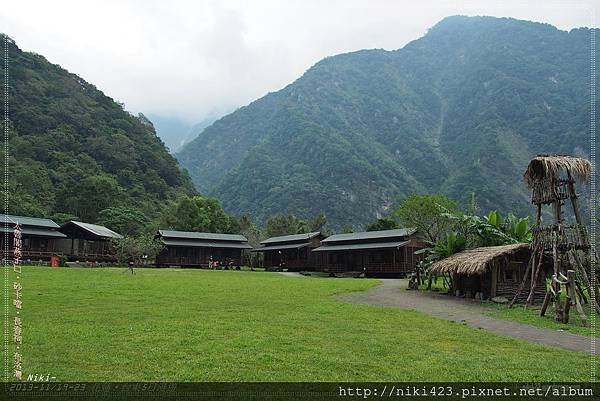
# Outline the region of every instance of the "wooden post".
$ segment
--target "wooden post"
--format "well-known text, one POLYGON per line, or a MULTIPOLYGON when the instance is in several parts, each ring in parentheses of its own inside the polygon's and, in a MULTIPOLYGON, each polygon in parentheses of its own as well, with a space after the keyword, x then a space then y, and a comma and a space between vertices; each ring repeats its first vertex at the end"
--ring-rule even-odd
POLYGON ((576 192, 574 188, 573 179, 569 170, 567 170, 568 182, 567 184, 570 198, 574 214, 576 221, 579 226, 582 226, 582 221, 579 210, 577 200, 577 196, 576 192))
MULTIPOLYGON (((563 313, 562 306, 560 302, 560 295, 561 287, 557 280, 553 280, 551 285, 554 290, 554 297, 555 319, 557 321, 563 321, 563 313)), ((553 254, 554 264, 553 262, 554 270, 554 277, 558 278, 560 270, 560 261, 558 253, 557 244, 558 241, 556 232, 553 232, 553 254)))
POLYGON ((553 203, 554 212, 555 224, 559 225, 560 226, 562 222, 562 218, 561 201, 560 199, 556 199, 553 203))
POLYGON ((496 296, 497 288, 498 268, 497 264, 492 267, 492 273, 491 282, 492 280, 490 295, 492 299, 496 296))
POLYGON ((534 300, 535 294, 535 290, 537 286, 537 283, 540 271, 542 268, 542 263, 544 255, 543 248, 539 252, 539 257, 537 261, 537 265, 534 272, 532 274, 532 279, 531 283, 530 292, 527 298, 526 302, 526 306, 532 305, 534 300))
POLYGON ((533 252, 527 265, 526 271, 524 275, 523 279, 519 285, 515 294, 508 306, 510 308, 513 306, 524 287, 527 279, 533 266, 535 266, 535 252, 533 252))
POLYGON ((590 292, 593 291, 595 292, 595 298, 594 307, 599 314, 600 312, 600 306, 598 303, 600 299, 598 291, 598 286, 591 288, 591 281, 588 276, 585 267, 575 252, 571 252, 572 257, 575 262, 575 266, 583 277, 587 285, 590 292))
POLYGON ((551 292, 548 288, 543 302, 542 307, 540 311, 540 316, 544 316, 551 298, 552 293, 551 292))
MULTIPOLYGON (((587 317, 581 304, 578 297, 575 284, 576 282, 576 278, 575 271, 571 270, 568 270, 567 273, 568 282, 567 287, 567 291, 569 295, 567 298, 575 301, 575 305, 578 312, 583 325, 586 326, 588 325, 587 317)), ((568 316, 566 319, 568 320, 568 316)))
POLYGON ((569 322, 569 316, 570 308, 572 301, 571 297, 568 295, 567 294, 565 301, 565 305, 563 311, 563 318, 562 322, 566 324, 569 322))

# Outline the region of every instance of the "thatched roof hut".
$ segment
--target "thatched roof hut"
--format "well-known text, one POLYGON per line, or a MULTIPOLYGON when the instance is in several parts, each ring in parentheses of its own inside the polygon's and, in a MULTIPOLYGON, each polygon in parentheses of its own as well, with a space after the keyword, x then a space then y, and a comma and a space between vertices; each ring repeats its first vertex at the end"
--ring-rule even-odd
POLYGON ((496 266, 504 266, 519 253, 529 252, 529 245, 524 243, 512 244, 499 246, 481 247, 462 251, 449 257, 434 263, 429 269, 433 273, 451 273, 470 276, 475 275, 481 275, 492 270, 496 266))
MULTIPOLYGON (((506 245, 483 247, 465 250, 435 263, 430 267, 430 271, 436 273, 447 273, 451 275, 453 290, 457 296, 473 297, 483 299, 498 297, 503 297, 507 300, 512 299, 517 293, 519 285, 522 281, 526 280, 526 289, 531 287, 531 277, 526 277, 526 272, 531 253, 530 245, 523 243, 506 245)), ((546 273, 537 276, 534 288, 534 302, 541 301, 545 295, 545 285, 546 273)), ((527 295, 524 291, 517 296, 517 301, 524 301, 527 295)), ((543 264, 541 269, 546 270, 547 266, 543 264)))
POLYGON ((548 179, 551 180, 559 180, 561 171, 569 173, 573 178, 583 182, 587 181, 591 175, 592 170, 591 163, 586 159, 563 155, 539 155, 531 160, 524 174, 525 181, 531 189, 535 182, 548 179))

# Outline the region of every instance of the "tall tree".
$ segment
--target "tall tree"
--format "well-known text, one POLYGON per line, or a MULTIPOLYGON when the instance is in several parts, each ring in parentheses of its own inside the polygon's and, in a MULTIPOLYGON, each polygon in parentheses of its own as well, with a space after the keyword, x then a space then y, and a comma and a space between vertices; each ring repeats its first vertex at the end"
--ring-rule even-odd
POLYGON ((388 230, 395 229, 399 228, 398 222, 390 217, 385 217, 377 220, 371 223, 366 226, 366 231, 373 231, 388 230))
POLYGON ((398 221, 401 226, 406 228, 411 227, 416 228, 426 241, 435 242, 444 237, 451 228, 454 222, 444 214, 458 212, 458 206, 457 202, 443 195, 437 194, 429 194, 423 195, 415 194, 411 194, 397 205, 393 211, 393 215, 398 221))
POLYGON ((164 220, 167 226, 175 230, 192 231, 223 233, 230 233, 236 229, 235 224, 235 220, 224 211, 217 199, 196 195, 198 196, 186 197, 181 197, 175 205, 174 209, 165 213, 164 220))
POLYGON ((142 233, 149 226, 150 220, 140 211, 131 207, 110 207, 101 211, 100 212, 96 222, 109 228, 123 235, 137 235, 142 233))
POLYGON ((272 217, 267 220, 264 233, 264 237, 271 237, 295 234, 305 233, 310 231, 309 227, 306 221, 292 214, 288 214, 286 215, 277 215, 272 217))

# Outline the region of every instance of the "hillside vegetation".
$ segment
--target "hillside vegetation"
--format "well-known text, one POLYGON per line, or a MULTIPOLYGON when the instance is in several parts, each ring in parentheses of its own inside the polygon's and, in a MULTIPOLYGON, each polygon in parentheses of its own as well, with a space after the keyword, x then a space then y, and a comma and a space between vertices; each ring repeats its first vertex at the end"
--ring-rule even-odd
MULTIPOLYGON (((8 44, 9 70, 9 169, 10 213, 35 216, 55 217, 59 221, 72 217, 92 222, 107 214, 113 215, 117 212, 134 214, 142 212, 146 218, 153 218, 179 195, 196 193, 189 177, 183 172, 157 136, 151 123, 142 115, 134 116, 123 110, 122 106, 79 77, 48 61, 43 56, 21 51, 10 38, 8 44)), ((1 49, 4 53, 5 38, 1 36, 1 49)), ((4 68, 1 69, 0 80, 4 83, 4 68)))

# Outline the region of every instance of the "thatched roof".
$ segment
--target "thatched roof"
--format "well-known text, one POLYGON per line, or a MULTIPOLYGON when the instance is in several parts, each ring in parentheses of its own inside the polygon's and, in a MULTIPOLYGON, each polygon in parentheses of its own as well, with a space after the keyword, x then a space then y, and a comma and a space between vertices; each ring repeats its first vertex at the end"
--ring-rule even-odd
POLYGON ((539 155, 531 160, 524 174, 524 177, 529 187, 533 186, 534 182, 545 178, 558 179, 561 171, 565 171, 570 173, 572 177, 581 181, 587 181, 591 174, 592 169, 589 161, 585 159, 562 155, 539 155))
POLYGON ((466 250, 434 263, 430 266, 429 271, 436 273, 455 273, 467 275, 480 275, 491 269, 493 266, 506 264, 516 254, 520 252, 524 252, 529 249, 529 245, 524 243, 476 248, 466 250))

